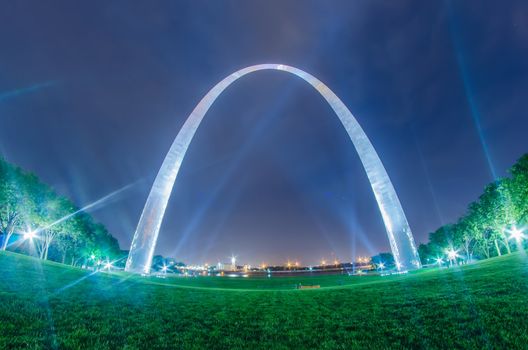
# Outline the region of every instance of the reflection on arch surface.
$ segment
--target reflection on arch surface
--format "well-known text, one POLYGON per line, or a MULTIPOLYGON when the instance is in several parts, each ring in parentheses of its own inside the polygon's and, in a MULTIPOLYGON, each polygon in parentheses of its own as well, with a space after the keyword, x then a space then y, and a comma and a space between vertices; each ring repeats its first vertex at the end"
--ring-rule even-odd
POLYGON ((152 259, 160 228, 172 189, 188 147, 196 131, 208 110, 217 98, 228 86, 241 77, 252 72, 263 70, 277 70, 287 72, 298 76, 315 88, 328 103, 342 123, 358 153, 370 183, 384 222, 392 251, 398 270, 407 270, 421 267, 413 236, 397 195, 388 175, 379 157, 367 136, 353 115, 338 97, 323 83, 313 76, 297 68, 280 64, 262 64, 244 68, 228 76, 211 89, 198 104, 189 116, 176 137, 159 171, 149 194, 133 239, 126 265, 126 271, 141 273, 149 273, 152 259))

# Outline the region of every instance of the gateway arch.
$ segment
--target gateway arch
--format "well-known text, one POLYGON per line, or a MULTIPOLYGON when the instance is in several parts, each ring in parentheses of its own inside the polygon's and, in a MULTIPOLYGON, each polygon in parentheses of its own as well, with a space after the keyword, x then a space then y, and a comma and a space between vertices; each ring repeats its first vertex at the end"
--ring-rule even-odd
POLYGON ((189 116, 177 135, 166 156, 154 182, 144 208, 133 239, 126 265, 125 270, 138 273, 149 273, 152 259, 161 225, 170 195, 186 152, 193 137, 206 113, 217 98, 228 86, 243 76, 261 70, 276 70, 290 73, 301 78, 317 90, 332 108, 343 125, 358 153, 369 180, 383 219, 397 269, 403 271, 421 267, 413 236, 398 197, 387 173, 379 157, 367 136, 353 115, 339 98, 322 82, 308 73, 294 67, 280 64, 262 64, 244 68, 228 76, 211 89, 198 104, 189 116))

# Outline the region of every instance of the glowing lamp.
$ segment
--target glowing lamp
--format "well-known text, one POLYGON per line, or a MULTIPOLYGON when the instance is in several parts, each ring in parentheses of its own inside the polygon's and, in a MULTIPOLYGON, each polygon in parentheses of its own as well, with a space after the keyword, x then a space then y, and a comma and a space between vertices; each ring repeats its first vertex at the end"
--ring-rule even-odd
POLYGON ((514 226, 512 230, 511 231, 510 235, 510 239, 515 239, 516 241, 520 241, 525 238, 523 231, 514 226))
POLYGON ((458 252, 452 248, 450 248, 447 252, 448 258, 451 260, 455 260, 458 256, 458 252))
POLYGON ((24 240, 29 240, 27 239, 31 240, 36 237, 36 233, 33 231, 27 231, 29 232, 24 232, 23 235, 24 240))

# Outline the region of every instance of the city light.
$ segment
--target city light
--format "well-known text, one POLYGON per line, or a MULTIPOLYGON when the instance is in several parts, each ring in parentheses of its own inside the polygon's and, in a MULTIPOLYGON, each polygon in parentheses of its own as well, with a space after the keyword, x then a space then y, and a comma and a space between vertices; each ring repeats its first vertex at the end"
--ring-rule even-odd
POLYGON ((378 267, 381 271, 382 270, 385 268, 385 264, 382 262, 381 261, 378 265, 378 267))

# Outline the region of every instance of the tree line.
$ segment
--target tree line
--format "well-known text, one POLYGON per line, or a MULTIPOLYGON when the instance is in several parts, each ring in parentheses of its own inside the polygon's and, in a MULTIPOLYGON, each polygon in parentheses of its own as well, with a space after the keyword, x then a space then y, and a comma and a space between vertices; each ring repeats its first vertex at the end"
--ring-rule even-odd
POLYGON ((528 214, 528 154, 524 154, 508 171, 509 176, 498 179, 486 186, 480 197, 469 205, 465 213, 457 222, 445 225, 429 234, 429 243, 419 245, 419 254, 423 265, 446 262, 454 263, 471 261, 475 259, 485 259, 495 256, 500 256, 522 248, 526 248, 525 234, 527 234, 528 214))
POLYGON ((50 186, 44 183, 34 174, 23 170, 0 157, 0 249, 15 251, 37 256, 41 259, 54 261, 76 265, 83 265, 94 264, 98 261, 111 261, 122 255, 117 241, 102 224, 98 223, 88 214, 82 211, 69 199, 56 193, 50 186))

